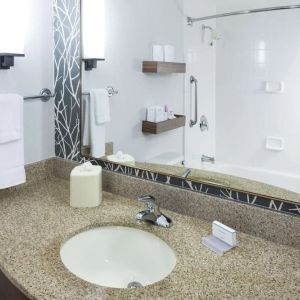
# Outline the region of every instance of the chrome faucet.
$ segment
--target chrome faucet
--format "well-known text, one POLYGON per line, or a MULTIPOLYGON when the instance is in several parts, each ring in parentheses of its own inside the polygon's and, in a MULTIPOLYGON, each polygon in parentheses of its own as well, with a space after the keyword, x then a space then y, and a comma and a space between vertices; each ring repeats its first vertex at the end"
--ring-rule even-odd
POLYGON ((146 210, 139 212, 136 216, 136 220, 140 221, 144 221, 153 224, 166 228, 170 228, 172 224, 172 220, 168 217, 161 213, 161 212, 156 202, 154 197, 150 195, 143 195, 138 198, 138 201, 140 201, 146 204, 147 208, 146 210))
POLYGON ((209 162, 214 164, 215 162, 215 158, 213 157, 208 156, 204 155, 202 155, 201 160, 203 162, 209 162))
POLYGON ((192 170, 193 169, 189 168, 187 169, 183 172, 181 176, 182 178, 186 178, 191 174, 192 170))

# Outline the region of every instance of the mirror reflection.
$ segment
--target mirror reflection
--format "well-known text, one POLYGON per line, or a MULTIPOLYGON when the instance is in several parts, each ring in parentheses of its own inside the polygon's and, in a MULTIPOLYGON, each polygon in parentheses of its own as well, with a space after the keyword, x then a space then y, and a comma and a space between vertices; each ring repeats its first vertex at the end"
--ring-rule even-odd
MULTIPOLYGON (((270 196, 293 200, 300 198, 300 128, 300 91, 298 82, 300 77, 300 9, 267 9, 254 13, 240 14, 218 17, 208 17, 219 14, 291 5, 290 1, 266 0, 255 1, 187 0, 136 0, 132 1, 116 0, 103 1, 102 5, 104 21, 96 25, 102 42, 102 58, 84 57, 82 80, 82 114, 81 119, 82 155, 197 180, 270 196)), ((91 34, 83 28, 83 34, 91 34)))

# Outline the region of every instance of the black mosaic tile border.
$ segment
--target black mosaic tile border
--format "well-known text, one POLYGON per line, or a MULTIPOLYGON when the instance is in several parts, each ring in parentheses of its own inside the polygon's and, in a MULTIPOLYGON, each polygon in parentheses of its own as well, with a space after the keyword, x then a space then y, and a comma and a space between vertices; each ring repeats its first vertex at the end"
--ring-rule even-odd
POLYGON ((300 217, 300 204, 298 204, 282 200, 265 197, 231 189, 216 186, 205 183, 202 183, 186 179, 162 174, 128 166, 120 165, 100 160, 92 161, 92 162, 101 166, 105 170, 137 178, 172 186, 207 195, 216 197, 258 207, 292 215, 300 217))

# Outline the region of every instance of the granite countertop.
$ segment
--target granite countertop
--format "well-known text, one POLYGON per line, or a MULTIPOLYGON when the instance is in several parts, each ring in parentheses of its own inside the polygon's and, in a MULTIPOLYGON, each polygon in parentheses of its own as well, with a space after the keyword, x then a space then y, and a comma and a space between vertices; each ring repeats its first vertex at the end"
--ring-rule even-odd
POLYGON ((300 249, 281 245, 240 233, 238 236, 240 247, 222 256, 218 256, 207 249, 200 243, 201 237, 209 235, 211 225, 203 221, 163 210, 173 219, 174 225, 170 230, 144 224, 139 225, 135 223, 135 214, 144 208, 141 203, 104 192, 104 199, 100 207, 91 209, 74 209, 69 206, 69 182, 55 177, 44 181, 30 184, 20 189, 8 191, 1 191, 0 196, 0 268, 12 282, 31 299, 81 299, 173 299, 275 299, 300 299, 300 249), (173 272, 165 279, 155 284, 139 289, 114 289, 97 286, 81 280, 66 270, 60 260, 59 252, 61 243, 68 237, 84 229, 108 225, 121 225, 139 228, 153 233, 167 242, 177 253, 177 264, 173 272))

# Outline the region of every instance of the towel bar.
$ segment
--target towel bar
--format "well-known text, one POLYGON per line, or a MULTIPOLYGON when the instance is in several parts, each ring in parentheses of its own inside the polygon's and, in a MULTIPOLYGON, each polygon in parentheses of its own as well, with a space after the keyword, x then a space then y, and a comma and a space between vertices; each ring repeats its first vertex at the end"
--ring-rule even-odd
POLYGON ((42 89, 39 95, 34 96, 30 96, 24 97, 24 100, 27 100, 40 99, 44 102, 46 102, 50 100, 51 98, 55 97, 55 94, 52 94, 52 93, 49 89, 45 88, 43 89, 42 89))
MULTIPOLYGON (((111 86, 108 86, 106 89, 108 93, 108 95, 110 98, 113 97, 113 96, 118 94, 119 92, 118 90, 111 86)), ((81 94, 85 96, 90 96, 90 93, 89 92, 85 92, 81 94)))

